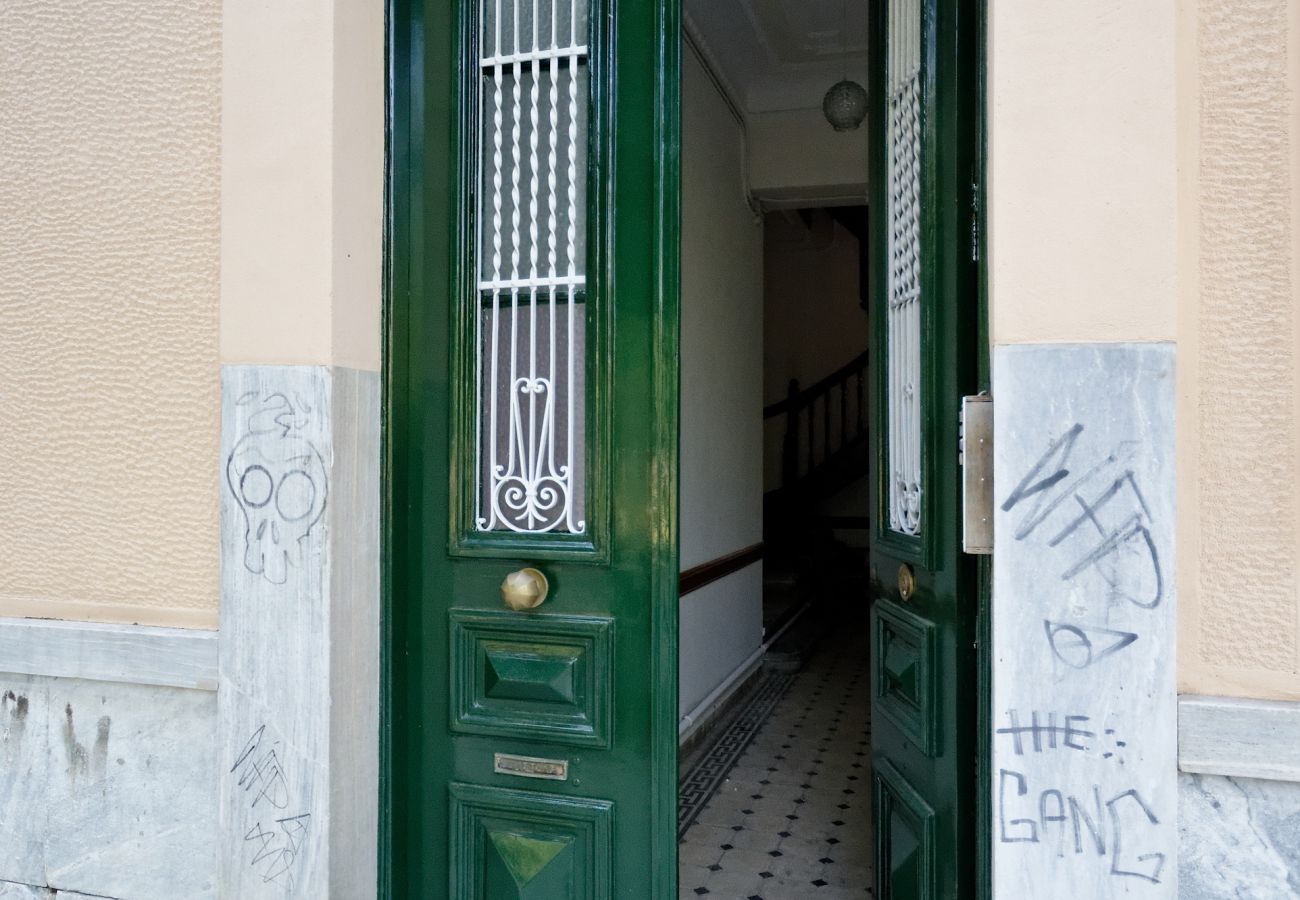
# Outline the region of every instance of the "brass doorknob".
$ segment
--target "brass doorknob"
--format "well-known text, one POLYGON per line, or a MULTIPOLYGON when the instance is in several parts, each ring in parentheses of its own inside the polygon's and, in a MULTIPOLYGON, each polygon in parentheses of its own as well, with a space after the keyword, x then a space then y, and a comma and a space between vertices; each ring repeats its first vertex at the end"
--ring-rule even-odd
POLYGON ((546 599, 549 588, 548 581, 542 572, 534 568, 524 568, 507 575, 501 586, 501 593, 506 606, 513 610, 519 611, 536 608, 546 599))
POLYGON ((902 564, 899 568, 898 575, 898 588, 900 596, 903 601, 909 601, 914 592, 916 584, 914 575, 910 566, 906 564, 902 564))

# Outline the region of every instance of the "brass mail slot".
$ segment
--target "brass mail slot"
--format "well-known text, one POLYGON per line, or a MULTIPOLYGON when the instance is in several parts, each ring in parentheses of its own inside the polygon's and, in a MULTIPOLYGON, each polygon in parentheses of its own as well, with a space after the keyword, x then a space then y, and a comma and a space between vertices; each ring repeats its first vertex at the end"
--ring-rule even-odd
POLYGON ((494 753, 494 773, 549 780, 565 781, 568 779, 568 760, 562 760, 530 757, 499 753, 494 753))

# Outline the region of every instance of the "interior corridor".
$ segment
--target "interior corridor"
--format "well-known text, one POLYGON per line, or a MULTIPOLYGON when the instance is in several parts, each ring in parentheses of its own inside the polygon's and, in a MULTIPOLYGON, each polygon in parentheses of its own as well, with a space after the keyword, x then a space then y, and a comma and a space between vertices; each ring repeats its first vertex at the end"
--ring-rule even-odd
POLYGON ((870 303, 867 273, 869 132, 852 122, 827 113, 826 97, 864 96, 869 84, 867 6, 820 0, 753 5, 731 0, 685 0, 683 7, 682 108, 680 562, 678 649, 680 897, 725 900, 871 896, 872 867, 868 636, 872 390, 870 303))
POLYGON ((872 895, 872 857, 868 636, 867 619, 863 616, 847 624, 837 623, 818 643, 805 667, 795 675, 771 673, 740 715, 684 777, 680 802, 683 824, 689 822, 679 848, 679 897, 719 900, 785 900, 789 898, 859 898, 872 895))

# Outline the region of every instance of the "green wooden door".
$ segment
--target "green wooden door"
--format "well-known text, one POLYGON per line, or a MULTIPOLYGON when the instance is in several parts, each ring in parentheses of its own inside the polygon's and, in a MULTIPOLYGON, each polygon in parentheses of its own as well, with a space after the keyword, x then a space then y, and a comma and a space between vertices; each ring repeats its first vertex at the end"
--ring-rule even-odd
POLYGON ((674 3, 646 0, 392 0, 390 20, 390 233, 386 536, 388 540, 384 758, 384 888, 394 898, 594 900, 675 896, 677 488, 677 21, 674 3), (544 603, 517 611, 503 603, 503 580, 525 569, 514 581, 521 600, 536 599, 537 572, 549 585, 544 603))
POLYGON ((973 203, 976 68, 973 64, 976 4, 965 0, 881 0, 872 5, 872 276, 877 450, 871 558, 876 595, 872 615, 873 776, 877 895, 882 900, 976 897, 978 830, 976 792, 978 683, 976 640, 980 574, 976 559, 961 553, 958 449, 960 397, 980 391, 980 324, 973 203))

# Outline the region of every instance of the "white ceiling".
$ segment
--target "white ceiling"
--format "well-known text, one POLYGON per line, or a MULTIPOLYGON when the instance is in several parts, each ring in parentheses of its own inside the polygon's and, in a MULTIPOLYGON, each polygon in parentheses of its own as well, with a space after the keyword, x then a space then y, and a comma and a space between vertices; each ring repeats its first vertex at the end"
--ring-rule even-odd
POLYGON ((867 85, 867 3, 863 0, 683 0, 684 14, 735 91, 737 101, 752 113, 794 109, 819 108, 826 90, 845 75, 867 85))

